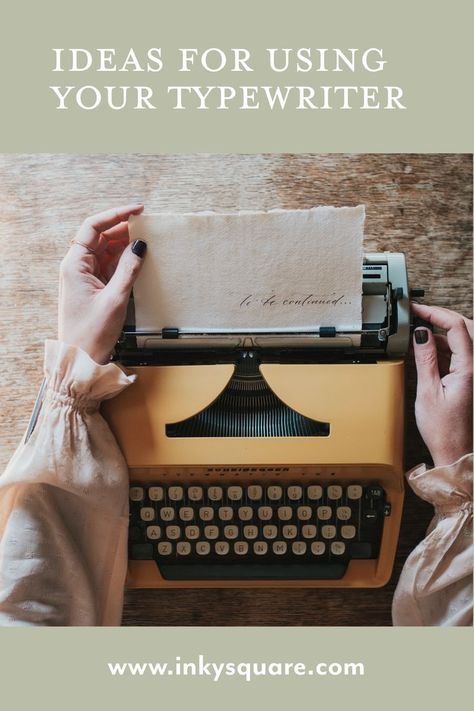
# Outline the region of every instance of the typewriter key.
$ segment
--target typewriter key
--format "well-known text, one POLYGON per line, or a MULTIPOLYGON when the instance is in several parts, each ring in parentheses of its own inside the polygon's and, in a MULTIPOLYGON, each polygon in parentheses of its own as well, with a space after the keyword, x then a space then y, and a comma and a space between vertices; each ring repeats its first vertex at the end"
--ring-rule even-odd
POLYGON ((280 500, 282 496, 282 488, 279 486, 273 485, 275 486, 269 486, 267 490, 267 495, 270 500, 280 500))
POLYGON ((187 492, 188 494, 188 498, 192 501, 199 501, 202 499, 203 495, 203 491, 202 487, 198 486, 193 486, 189 487, 187 492))
POLYGON ((161 520, 166 521, 170 521, 174 520, 175 514, 175 510, 171 507, 165 507, 161 508, 160 513, 161 520))
POLYGON ((336 527, 332 525, 326 525, 322 527, 321 531, 323 538, 327 539, 331 539, 335 537, 336 533, 336 527))
POLYGON ((324 506, 320 506, 317 510, 317 515, 320 520, 327 520, 331 519, 332 515, 332 511, 331 507, 324 506))
POLYGON ((342 521, 346 521, 350 519, 352 515, 352 511, 350 507, 344 506, 342 506, 337 508, 336 514, 338 519, 342 521))
POLYGON ((146 534, 148 539, 153 540, 159 539, 161 536, 161 528, 158 526, 148 526, 146 530, 146 534))
POLYGON ((263 532, 264 538, 268 539, 272 539, 276 538, 278 531, 277 526, 273 525, 267 525, 263 526, 263 532))
POLYGON ((219 532, 219 530, 217 526, 211 525, 209 525, 204 527, 204 534, 205 538, 210 540, 214 540, 218 538, 219 532))
POLYGON ((143 500, 144 496, 144 491, 142 487, 131 487, 129 490, 129 496, 130 500, 135 502, 143 500))
POLYGON ((212 486, 210 487, 209 487, 207 492, 209 500, 213 501, 217 501, 221 500, 223 495, 223 491, 221 487, 217 486, 212 486))
POLYGON ((310 520, 312 516, 312 511, 311 507, 307 506, 299 506, 297 510, 297 516, 299 520, 310 520))
POLYGON ((182 521, 189 521, 193 520, 194 516, 194 510, 190 507, 183 507, 179 509, 179 516, 182 521))
POLYGON ((288 486, 287 492, 288 498, 291 500, 301 500, 303 491, 301 486, 292 485, 294 486, 288 486))
POLYGON ((258 518, 263 521, 271 520, 273 515, 273 510, 271 507, 267 506, 263 506, 258 508, 258 518))
POLYGON ((258 527, 253 525, 248 525, 243 527, 243 534, 246 539, 254 539, 257 537, 258 533, 258 527))
POLYGON ((220 520, 223 521, 229 521, 233 519, 233 509, 230 507, 220 507, 218 510, 218 515, 220 520))
POLYGON ((242 521, 248 521, 252 519, 253 517, 253 509, 250 507, 243 506, 245 507, 239 507, 238 512, 239 519, 242 521))
POLYGON ((292 539, 296 537, 297 535, 297 527, 293 525, 284 525, 282 529, 282 533, 284 538, 288 539, 292 539))
POLYGON ((243 492, 242 491, 242 487, 238 486, 230 486, 227 491, 228 500, 237 501, 242 499, 243 492))
POLYGON ((319 500, 322 498, 323 492, 322 487, 318 485, 312 485, 308 487, 307 492, 308 499, 313 500, 319 500))
POLYGON ((303 537, 308 539, 313 538, 315 538, 317 533, 317 529, 315 525, 309 524, 305 524, 307 525, 302 526, 302 535, 303 537))
POLYGON ((214 514, 214 509, 211 507, 201 507, 199 510, 199 516, 202 521, 209 521, 213 520, 214 514))
POLYGON ((154 486, 148 488, 148 496, 150 500, 155 501, 160 501, 163 499, 164 495, 164 491, 162 487, 154 486))
POLYGON ((198 538, 200 534, 200 530, 198 526, 190 525, 191 526, 186 526, 185 531, 185 537, 190 540, 194 540, 198 538))
POLYGON ((354 526, 352 525, 345 525, 341 527, 341 536, 346 539, 350 539, 354 538, 356 534, 356 530, 354 526))
POLYGON ((328 498, 332 500, 337 500, 341 498, 342 496, 342 487, 338 485, 330 485, 327 490, 328 498))
POLYGON ((248 487, 248 498, 253 501, 257 501, 261 499, 263 494, 262 486, 258 485, 252 485, 248 487))
POLYGON ((172 501, 178 501, 182 500, 184 494, 183 489, 181 486, 171 486, 168 490, 168 498, 172 501))
POLYGON ((229 525, 224 527, 224 534, 225 538, 230 539, 234 539, 238 537, 239 530, 237 525, 229 525))
POLYGON ((282 521, 291 520, 293 513, 291 507, 287 507, 285 506, 283 507, 279 507, 278 510, 278 518, 282 521))
POLYGON ((292 550, 293 554, 298 555, 304 555, 306 552, 307 546, 306 542, 300 541, 296 541, 292 543, 292 550))
POLYGON ((347 495, 349 499, 354 500, 360 499, 362 495, 362 487, 359 485, 350 485, 347 489, 347 495))
POLYGON ((166 537, 173 540, 181 537, 181 530, 179 526, 171 525, 166 527, 166 537))
POLYGON ((248 552, 248 543, 246 542, 241 541, 234 543, 234 552, 238 555, 246 555, 248 552))
POLYGON ((149 521, 153 521, 155 518, 155 511, 153 508, 149 507, 143 507, 140 511, 140 516, 141 520, 146 522, 149 521))
POLYGON ((224 541, 220 541, 215 543, 215 550, 216 554, 221 555, 226 555, 229 553, 229 549, 230 547, 228 542, 224 541))
POLYGON ((191 551, 191 545, 189 542, 185 541, 181 541, 177 543, 176 547, 176 551, 178 555, 189 555, 191 551))
POLYGON ((208 555, 210 551, 210 543, 206 541, 198 541, 196 544, 196 553, 199 555, 208 555))
POLYGON ((157 550, 159 555, 169 555, 172 553, 173 547, 171 543, 169 542, 161 542, 157 544, 157 550))

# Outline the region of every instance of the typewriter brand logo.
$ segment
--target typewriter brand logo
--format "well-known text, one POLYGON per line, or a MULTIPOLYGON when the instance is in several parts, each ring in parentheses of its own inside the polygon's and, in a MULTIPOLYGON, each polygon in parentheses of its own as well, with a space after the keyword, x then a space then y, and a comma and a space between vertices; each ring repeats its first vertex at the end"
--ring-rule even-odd
POLYGON ((232 473, 236 474, 243 473, 245 474, 250 473, 264 473, 268 472, 273 473, 282 473, 291 471, 289 467, 214 467, 210 468, 206 468, 208 473, 232 473))

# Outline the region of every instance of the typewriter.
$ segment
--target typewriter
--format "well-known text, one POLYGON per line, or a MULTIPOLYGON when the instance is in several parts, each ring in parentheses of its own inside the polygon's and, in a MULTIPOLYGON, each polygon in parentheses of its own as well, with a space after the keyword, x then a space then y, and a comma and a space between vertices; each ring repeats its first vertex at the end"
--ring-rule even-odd
POLYGON ((410 337, 409 296, 405 258, 401 253, 372 253, 363 257, 363 315, 361 332, 339 332, 336 327, 301 333, 181 334, 178 327, 143 333, 135 329, 132 297, 126 324, 114 357, 138 377, 134 385, 103 406, 104 413, 122 449, 130 470, 129 587, 381 587, 389 581, 395 556, 403 504, 404 360, 410 337))

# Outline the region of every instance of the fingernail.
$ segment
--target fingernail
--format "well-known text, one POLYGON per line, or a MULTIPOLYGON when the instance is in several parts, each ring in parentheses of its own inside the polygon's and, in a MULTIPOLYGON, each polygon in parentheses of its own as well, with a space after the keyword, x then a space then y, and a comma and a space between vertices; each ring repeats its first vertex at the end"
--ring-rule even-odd
POLYGON ((417 328, 415 331, 415 340, 417 344, 425 344, 428 340, 428 330, 425 328, 417 328))
POLYGON ((142 259, 145 254, 147 247, 147 245, 145 241, 141 240, 135 240, 132 245, 131 249, 134 254, 142 259))
POLYGON ((413 322, 413 328, 416 329, 420 327, 423 328, 428 329, 432 331, 434 329, 433 328, 432 324, 428 321, 420 317, 414 317, 413 322))

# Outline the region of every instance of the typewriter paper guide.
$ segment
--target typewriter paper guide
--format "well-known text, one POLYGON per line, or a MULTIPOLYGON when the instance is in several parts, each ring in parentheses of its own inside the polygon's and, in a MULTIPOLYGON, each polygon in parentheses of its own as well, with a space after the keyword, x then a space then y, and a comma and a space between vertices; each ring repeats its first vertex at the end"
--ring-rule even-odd
POLYGON ((317 207, 313 209, 263 212, 172 214, 163 213, 130 217, 130 239, 145 239, 148 246, 145 262, 134 288, 136 330, 157 332, 164 328, 177 328, 184 333, 276 332, 313 331, 325 326, 334 327, 339 331, 359 331, 361 327, 364 205, 352 208, 317 207))

